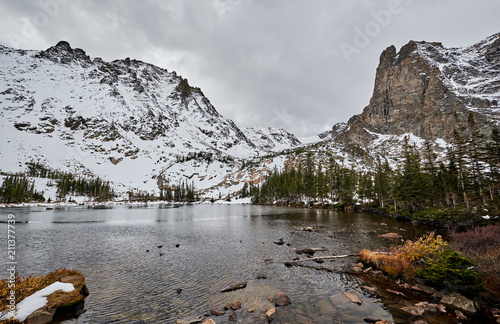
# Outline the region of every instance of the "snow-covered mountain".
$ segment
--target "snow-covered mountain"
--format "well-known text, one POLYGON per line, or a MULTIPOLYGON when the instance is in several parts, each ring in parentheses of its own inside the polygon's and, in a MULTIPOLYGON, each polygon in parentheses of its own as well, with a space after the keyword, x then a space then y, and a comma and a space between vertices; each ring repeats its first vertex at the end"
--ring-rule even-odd
POLYGON ((269 127, 249 127, 241 129, 249 140, 257 146, 260 150, 265 151, 280 151, 289 148, 298 146, 302 143, 294 135, 282 129, 277 129, 269 127))
POLYGON ((433 43, 419 42, 417 49, 418 53, 427 60, 432 67, 437 69, 441 72, 440 77, 442 81, 459 99, 470 110, 490 116, 496 123, 500 122, 498 111, 500 108, 500 32, 478 43, 468 47, 462 48, 445 48, 439 43, 433 43))
POLYGON ((188 182, 204 197, 226 196, 240 190, 244 183, 258 184, 273 169, 295 164, 311 156, 320 164, 334 158, 340 165, 369 170, 376 154, 385 155, 395 165, 405 138, 419 147, 427 140, 434 144, 436 152, 444 153, 456 129, 466 136, 477 130, 486 135, 500 120, 500 34, 496 34, 472 46, 463 48, 445 48, 442 44, 411 41, 397 52, 393 45, 380 55, 372 98, 361 114, 353 116, 348 122, 335 125, 331 131, 300 140, 284 130, 260 127, 240 128, 217 112, 199 88, 191 87, 187 80, 177 74, 147 63, 129 59, 106 62, 98 58, 90 58, 82 49, 74 49, 65 41, 44 51, 29 51, 0 47, 0 172, 25 171, 27 162, 38 161, 51 168, 83 175, 95 175, 110 181, 118 192, 125 193, 130 190, 139 190, 158 194, 160 185, 188 182))
POLYGON ((419 42, 411 41, 397 52, 394 46, 389 47, 381 54, 379 65, 377 69, 373 94, 369 103, 362 113, 351 118, 342 132, 336 136, 341 141, 367 146, 374 140, 378 140, 378 135, 399 135, 410 133, 423 139, 451 141, 455 130, 459 131, 466 137, 478 130, 485 135, 500 121, 500 34, 495 34, 472 46, 461 48, 446 48, 440 43, 419 42))
POLYGON ((122 192, 132 189, 150 191, 157 190, 157 178, 167 179, 173 183, 188 179, 199 189, 214 188, 225 181, 227 173, 235 168, 237 161, 250 157, 264 154, 268 150, 288 148, 300 144, 294 136, 282 130, 249 128, 243 132, 230 120, 220 115, 199 88, 191 87, 187 80, 173 72, 144 62, 128 59, 106 62, 99 58, 90 58, 82 49, 72 48, 66 41, 62 41, 44 51, 25 51, 0 46, 0 133, 2 137, 0 144, 0 170, 4 172, 16 172, 25 170, 25 162, 38 161, 52 168, 83 174, 96 175, 111 181, 122 192))

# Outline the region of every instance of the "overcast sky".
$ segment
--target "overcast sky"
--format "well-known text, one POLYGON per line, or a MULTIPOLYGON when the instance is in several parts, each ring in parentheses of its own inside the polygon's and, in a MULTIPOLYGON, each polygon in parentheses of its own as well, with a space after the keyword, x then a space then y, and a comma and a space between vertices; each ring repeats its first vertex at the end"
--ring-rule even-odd
POLYGON ((42 50, 54 45, 61 40, 66 40, 74 47, 82 48, 92 57, 100 57, 107 61, 129 57, 148 62, 178 73, 189 80, 190 85, 200 87, 218 111, 241 126, 269 126, 283 128, 300 137, 313 135, 329 129, 337 122, 347 121, 351 116, 361 113, 371 97, 376 69, 381 51, 393 44, 398 50, 410 40, 440 41, 446 47, 468 46, 500 31, 500 0, 381 0, 377 1, 303 0, 150 0, 143 1, 127 0, 0 0, 0 44, 17 48, 42 50))

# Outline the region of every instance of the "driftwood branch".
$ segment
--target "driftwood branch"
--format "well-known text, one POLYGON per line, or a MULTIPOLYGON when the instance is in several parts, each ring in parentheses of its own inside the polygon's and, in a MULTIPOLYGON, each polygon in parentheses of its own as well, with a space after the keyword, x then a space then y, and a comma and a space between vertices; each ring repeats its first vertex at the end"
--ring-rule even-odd
POLYGON ((317 261, 329 259, 345 258, 350 257, 359 256, 359 254, 351 254, 347 255, 329 256, 316 257, 303 259, 285 262, 285 265, 288 266, 293 266, 297 265, 298 262, 311 261, 317 261))

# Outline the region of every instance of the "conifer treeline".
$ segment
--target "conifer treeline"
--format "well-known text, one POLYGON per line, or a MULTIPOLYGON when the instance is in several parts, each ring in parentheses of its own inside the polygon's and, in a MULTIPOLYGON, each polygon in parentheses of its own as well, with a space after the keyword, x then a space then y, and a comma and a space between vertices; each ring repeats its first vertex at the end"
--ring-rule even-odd
POLYGON ((192 180, 190 184, 187 180, 181 181, 176 185, 172 185, 169 181, 160 176, 158 180, 158 186, 160 190, 160 194, 159 197, 150 197, 150 200, 155 200, 159 198, 161 200, 180 202, 192 202, 200 199, 196 193, 195 185, 192 180))
POLYGON ((0 189, 0 202, 6 203, 37 202, 44 201, 43 192, 40 193, 34 190, 35 186, 35 181, 30 181, 28 177, 44 178, 54 180, 57 190, 57 198, 62 199, 67 195, 86 195, 94 199, 101 201, 105 201, 114 197, 114 193, 109 183, 99 178, 88 178, 78 177, 71 173, 50 169, 39 163, 35 162, 27 162, 28 170, 25 174, 13 174, 7 175, 0 189))
POLYGON ((62 173, 60 178, 57 181, 57 197, 61 199, 68 195, 85 195, 90 197, 99 201, 106 201, 114 197, 113 191, 108 181, 104 181, 100 177, 87 179, 87 178, 76 177, 71 173, 62 173))
POLYGON ((25 175, 17 174, 12 174, 6 176, 0 188, 0 202, 5 203, 14 203, 29 202, 33 201, 40 202, 44 201, 43 193, 37 192, 35 189, 35 185, 34 181, 30 181, 25 175))
POLYGON ((475 206, 486 204, 500 197, 500 130, 493 129, 491 136, 487 139, 478 132, 474 132, 467 138, 460 136, 458 131, 454 133, 454 141, 447 149, 445 161, 438 161, 437 156, 433 151, 431 143, 426 142, 420 151, 414 145, 410 145, 406 137, 397 168, 392 168, 386 158, 378 156, 372 171, 360 171, 339 165, 331 156, 327 162, 315 163, 311 152, 303 162, 294 167, 272 171, 266 180, 253 193, 253 200, 257 203, 270 203, 277 202, 290 204, 318 202, 323 203, 330 202, 342 205, 352 205, 358 203, 371 203, 380 207, 388 207, 416 211, 432 207, 452 207, 463 206, 468 210, 475 206))

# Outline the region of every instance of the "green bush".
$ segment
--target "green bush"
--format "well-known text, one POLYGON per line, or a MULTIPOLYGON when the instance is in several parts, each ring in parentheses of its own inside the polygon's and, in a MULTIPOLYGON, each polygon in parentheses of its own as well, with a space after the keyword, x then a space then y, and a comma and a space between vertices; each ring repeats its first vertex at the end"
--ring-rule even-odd
POLYGON ((473 268, 475 263, 470 259, 463 257, 460 253, 449 248, 444 248, 436 257, 426 260, 427 266, 423 267, 418 273, 418 276, 426 281, 426 283, 438 289, 442 289, 447 288, 468 295, 474 295, 482 289, 482 285, 479 282, 479 275, 473 268))
POLYGON ((455 220, 458 215, 458 211, 454 209, 446 208, 444 208, 440 209, 437 208, 433 209, 428 209, 422 210, 415 212, 412 216, 413 219, 420 220, 429 220, 431 219, 443 221, 450 220, 455 220))

